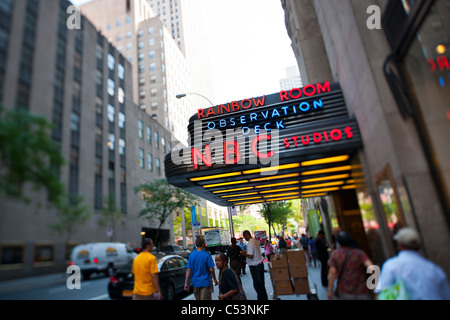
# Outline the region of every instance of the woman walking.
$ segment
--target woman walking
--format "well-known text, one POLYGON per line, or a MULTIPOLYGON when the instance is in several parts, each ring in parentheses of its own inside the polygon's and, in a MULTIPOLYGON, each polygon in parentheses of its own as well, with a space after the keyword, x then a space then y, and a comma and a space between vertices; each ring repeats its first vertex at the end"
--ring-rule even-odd
POLYGON ((223 253, 221 253, 216 256, 215 260, 216 266, 219 271, 219 291, 218 300, 246 300, 245 294, 242 288, 242 285, 240 280, 234 271, 228 267, 228 261, 227 256, 223 253))
POLYGON ((372 295, 366 284, 367 278, 365 273, 367 268, 373 264, 364 251, 354 248, 356 242, 349 233, 342 231, 337 234, 338 249, 333 251, 329 260, 329 271, 328 278, 329 282, 327 295, 329 300, 336 298, 340 300, 368 300, 372 299, 372 295), (334 279, 337 279, 336 289, 333 296, 334 279))
POLYGON ((273 247, 269 240, 267 238, 265 245, 264 244, 265 256, 266 256, 268 261, 270 262, 270 256, 274 254, 273 247))

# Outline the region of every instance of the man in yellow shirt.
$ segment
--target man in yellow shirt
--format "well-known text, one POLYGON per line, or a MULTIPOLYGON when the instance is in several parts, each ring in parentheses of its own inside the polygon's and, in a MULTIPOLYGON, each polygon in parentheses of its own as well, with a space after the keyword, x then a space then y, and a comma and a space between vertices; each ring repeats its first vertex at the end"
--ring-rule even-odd
POLYGON ((152 239, 148 238, 144 238, 142 242, 142 252, 133 260, 132 272, 134 275, 134 279, 133 300, 162 300, 163 298, 159 282, 158 270, 156 257, 151 254, 154 245, 152 239), (157 296, 153 295, 157 292, 157 296))

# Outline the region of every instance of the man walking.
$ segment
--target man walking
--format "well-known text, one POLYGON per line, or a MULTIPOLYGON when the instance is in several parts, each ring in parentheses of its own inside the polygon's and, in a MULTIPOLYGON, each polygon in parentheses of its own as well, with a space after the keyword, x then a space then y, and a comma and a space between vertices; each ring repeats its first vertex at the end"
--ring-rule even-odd
POLYGON ((144 238, 142 241, 142 252, 134 259, 132 267, 132 272, 134 276, 133 300, 162 300, 163 298, 159 282, 158 270, 156 257, 151 254, 154 245, 152 239, 148 238, 144 238), (157 296, 154 295, 157 291, 157 296))
POLYGON ((205 242, 203 238, 197 238, 195 245, 197 249, 190 254, 188 262, 184 290, 189 291, 188 279, 192 273, 192 281, 194 289, 194 296, 196 300, 212 300, 211 289, 211 277, 214 279, 215 285, 218 285, 214 269, 215 264, 210 254, 204 250, 205 242))
MULTIPOLYGON (((241 260, 242 274, 246 275, 246 258, 245 256, 241 256, 241 260)), ((241 241, 239 241, 238 245, 241 249, 241 251, 247 251, 247 245, 243 242, 243 238, 241 237, 238 239, 241 241)))
POLYGON ((265 288, 264 269, 263 259, 261 255, 260 246, 259 241, 253 238, 248 230, 243 231, 243 236, 246 240, 248 242, 247 247, 247 251, 243 251, 241 255, 247 257, 247 263, 249 266, 253 281, 253 285, 257 295, 257 300, 268 300, 268 296, 265 288))
POLYGON ((441 267, 420 255, 419 251, 422 245, 419 233, 411 228, 407 227, 399 230, 394 239, 397 243, 399 251, 398 255, 387 260, 383 265, 379 280, 379 285, 374 292, 377 294, 395 284, 400 278, 403 282, 406 292, 411 300, 450 300, 450 286, 446 274, 441 267))

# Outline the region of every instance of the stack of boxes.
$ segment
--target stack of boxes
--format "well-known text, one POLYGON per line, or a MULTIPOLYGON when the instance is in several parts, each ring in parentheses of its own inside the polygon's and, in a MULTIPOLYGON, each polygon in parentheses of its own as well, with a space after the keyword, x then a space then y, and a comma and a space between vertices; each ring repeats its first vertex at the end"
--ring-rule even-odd
POLYGON ((272 278, 274 285, 275 292, 277 295, 308 294, 310 293, 308 278, 308 274, 304 252, 303 250, 288 250, 286 254, 275 255, 271 260, 272 267, 271 268, 272 278))

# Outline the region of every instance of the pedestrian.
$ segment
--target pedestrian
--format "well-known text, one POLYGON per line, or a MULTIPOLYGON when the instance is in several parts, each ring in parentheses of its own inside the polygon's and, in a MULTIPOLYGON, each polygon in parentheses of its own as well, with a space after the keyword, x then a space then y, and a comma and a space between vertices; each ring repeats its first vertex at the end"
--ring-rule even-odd
POLYGON ((315 245, 317 253, 318 260, 320 261, 321 265, 321 280, 322 284, 324 287, 328 287, 328 245, 325 238, 325 234, 323 230, 319 230, 317 233, 317 236, 315 241, 315 245))
POLYGON ((310 254, 309 245, 309 241, 310 239, 303 233, 301 236, 299 241, 300 241, 302 249, 304 250, 304 254, 307 265, 309 268, 311 265, 310 254))
POLYGON ((273 247, 269 240, 267 239, 265 244, 264 247, 265 255, 267 258, 270 263, 270 257, 274 254, 273 247))
POLYGON ((285 239, 287 245, 287 249, 291 249, 291 239, 288 235, 285 239))
POLYGON ((261 255, 260 246, 259 242, 253 238, 248 230, 246 230, 242 233, 244 237, 248 243, 247 246, 247 251, 242 252, 242 255, 247 257, 247 262, 249 266, 253 281, 253 285, 255 290, 257 294, 257 300, 268 300, 268 296, 265 287, 264 266, 263 259, 261 255))
POLYGON ((367 268, 373 265, 373 263, 363 250, 354 247, 355 241, 349 233, 342 231, 337 234, 338 249, 332 251, 328 264, 329 268, 328 281, 329 282, 327 295, 329 300, 333 300, 333 295, 334 281, 337 280, 336 289, 334 297, 340 300, 370 300, 374 297, 367 285, 367 279, 366 272, 367 268))
POLYGON ((152 239, 148 238, 144 238, 142 241, 142 250, 133 261, 132 268, 132 273, 134 276, 134 285, 132 293, 132 300, 162 300, 163 297, 159 281, 157 261, 156 257, 151 252, 154 246, 152 239))
POLYGON ((221 254, 216 255, 215 260, 216 266, 219 271, 219 291, 218 300, 246 300, 245 292, 242 288, 242 284, 240 279, 238 275, 234 271, 234 270, 228 267, 228 261, 227 256, 223 253, 219 253, 221 254))
POLYGON ((298 235, 294 236, 294 240, 292 240, 292 249, 299 249, 301 248, 301 244, 298 236, 296 236, 298 235))
MULTIPOLYGON (((317 257, 317 252, 315 244, 315 241, 312 236, 309 237, 308 246, 308 251, 310 258, 311 256, 310 260, 312 260, 314 264, 314 268, 318 267, 317 266, 317 262, 318 258, 317 257)), ((312 265, 310 261, 310 266, 312 265)))
POLYGON ((278 245, 280 254, 286 254, 287 250, 287 243, 284 237, 282 236, 280 236, 279 239, 279 241, 278 245))
POLYGON ((185 285, 184 287, 185 291, 189 291, 188 279, 192 273, 192 282, 194 289, 194 296, 196 300, 212 300, 211 291, 212 293, 212 288, 211 283, 213 278, 216 286, 218 283, 215 273, 214 266, 214 262, 210 254, 204 250, 205 246, 204 238, 200 237, 196 239, 196 245, 197 249, 190 254, 187 266, 187 270, 185 280, 185 285))
MULTIPOLYGON (((246 273, 246 266, 247 262, 246 261, 246 257, 242 255, 241 256, 241 260, 242 274, 245 275, 246 273)), ((240 237, 239 240, 238 246, 240 247, 242 252, 247 251, 247 244, 243 242, 243 237, 240 237)))
POLYGON ((241 256, 240 254, 242 251, 241 247, 237 245, 237 241, 236 238, 232 237, 231 240, 231 245, 228 249, 227 252, 227 256, 229 260, 229 266, 235 271, 238 276, 240 276, 242 267, 241 256))
POLYGON ((374 293, 380 293, 379 298, 383 295, 383 291, 392 286, 400 280, 403 284, 404 289, 411 300, 450 300, 450 286, 446 274, 441 267, 420 255, 419 251, 422 246, 420 236, 417 231, 412 228, 407 227, 399 230, 394 237, 399 251, 397 256, 389 259, 383 264, 378 284, 374 293))

